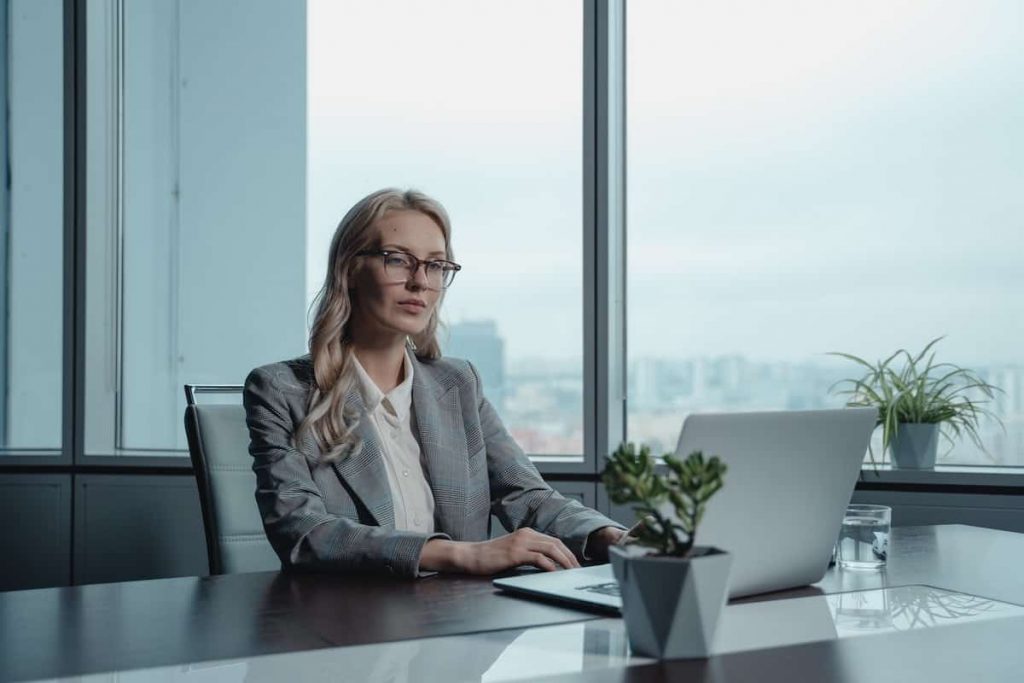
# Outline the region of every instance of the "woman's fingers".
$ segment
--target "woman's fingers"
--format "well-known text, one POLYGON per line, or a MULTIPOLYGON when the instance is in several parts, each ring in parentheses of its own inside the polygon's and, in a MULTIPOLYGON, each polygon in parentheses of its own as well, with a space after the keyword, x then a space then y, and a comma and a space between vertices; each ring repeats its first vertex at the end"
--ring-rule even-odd
POLYGON ((531 552, 529 558, 529 563, 547 571, 555 571, 559 569, 559 566, 551 559, 546 555, 540 552, 531 552))
POLYGON ((557 562, 564 568, 576 568, 580 566, 575 557, 561 541, 557 539, 552 539, 547 545, 545 553, 557 562))
POLYGON ((575 556, 560 539, 527 528, 517 530, 508 536, 478 545, 479 551, 490 555, 492 549, 505 557, 501 560, 492 555, 492 560, 483 562, 477 570, 485 573, 499 571, 519 565, 528 564, 550 571, 566 568, 576 568, 580 566, 575 556))
POLYGON ((536 553, 540 553, 556 563, 558 567, 565 568, 576 568, 580 566, 572 552, 558 539, 540 534, 536 534, 536 537, 529 540, 527 547, 528 550, 536 553))

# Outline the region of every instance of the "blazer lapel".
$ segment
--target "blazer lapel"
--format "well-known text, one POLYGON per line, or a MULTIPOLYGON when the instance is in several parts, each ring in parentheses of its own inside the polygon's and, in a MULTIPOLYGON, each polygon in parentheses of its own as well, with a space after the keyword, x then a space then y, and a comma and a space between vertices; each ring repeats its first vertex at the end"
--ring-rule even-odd
POLYGON ((454 386, 444 387, 433 380, 422 363, 414 361, 412 400, 419 439, 435 504, 435 519, 437 530, 448 534, 457 541, 464 537, 468 475, 468 454, 458 388, 454 386))
POLYGON ((347 394, 346 404, 357 408, 361 416, 355 433, 362 446, 357 453, 348 455, 333 463, 334 469, 348 485, 350 492, 360 500, 380 527, 395 527, 394 510, 381 447, 358 390, 354 389, 347 394))

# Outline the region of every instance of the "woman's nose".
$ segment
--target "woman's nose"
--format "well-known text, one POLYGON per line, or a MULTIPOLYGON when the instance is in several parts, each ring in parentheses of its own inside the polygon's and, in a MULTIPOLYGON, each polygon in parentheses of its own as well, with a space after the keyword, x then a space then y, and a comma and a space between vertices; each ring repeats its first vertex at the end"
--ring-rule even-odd
POLYGON ((423 289, 428 288, 429 284, 426 274, 426 264, 420 263, 411 274, 407 281, 407 286, 413 285, 412 286, 417 289, 423 289))

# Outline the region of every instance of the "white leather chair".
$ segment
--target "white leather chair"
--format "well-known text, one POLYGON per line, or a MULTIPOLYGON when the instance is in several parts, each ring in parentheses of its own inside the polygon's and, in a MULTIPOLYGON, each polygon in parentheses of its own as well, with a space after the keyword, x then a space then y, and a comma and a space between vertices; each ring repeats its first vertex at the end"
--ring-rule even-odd
POLYGON ((243 408, 240 404, 230 405, 216 404, 198 405, 195 398, 198 393, 241 393, 243 387, 232 385, 184 385, 187 403, 184 419, 191 460, 197 481, 209 559, 210 575, 281 569, 281 563, 266 537, 255 499, 256 478, 251 468, 252 460, 248 452, 249 437, 243 408))

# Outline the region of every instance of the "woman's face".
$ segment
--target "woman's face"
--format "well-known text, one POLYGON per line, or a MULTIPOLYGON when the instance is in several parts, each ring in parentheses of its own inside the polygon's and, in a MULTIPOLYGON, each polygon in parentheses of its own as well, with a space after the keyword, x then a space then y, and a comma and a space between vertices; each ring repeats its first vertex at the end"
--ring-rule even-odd
MULTIPOLYGON (((352 281, 352 295, 357 326, 370 326, 363 331, 401 335, 416 335, 424 330, 441 297, 441 290, 430 288, 423 267, 418 268, 411 277, 403 277, 399 268, 386 271, 381 255, 360 256, 352 281)), ((413 210, 388 211, 372 228, 377 232, 377 249, 404 252, 421 260, 446 259, 444 236, 439 226, 427 215, 413 210)))

